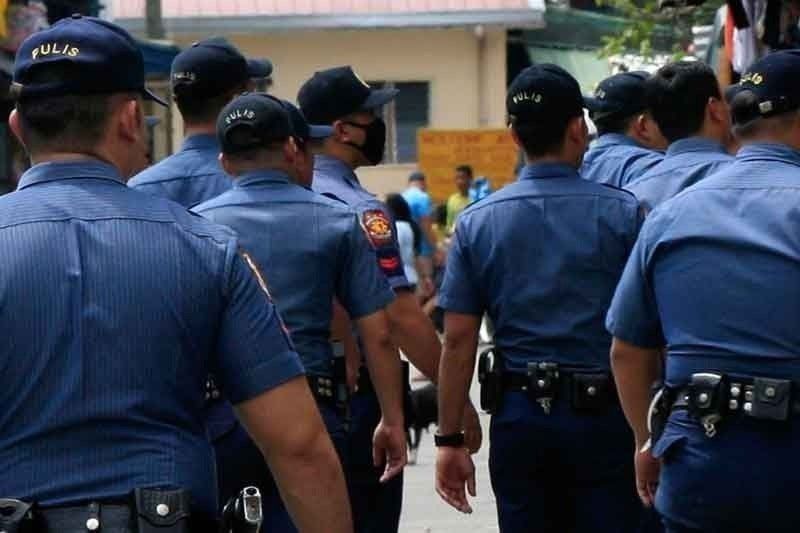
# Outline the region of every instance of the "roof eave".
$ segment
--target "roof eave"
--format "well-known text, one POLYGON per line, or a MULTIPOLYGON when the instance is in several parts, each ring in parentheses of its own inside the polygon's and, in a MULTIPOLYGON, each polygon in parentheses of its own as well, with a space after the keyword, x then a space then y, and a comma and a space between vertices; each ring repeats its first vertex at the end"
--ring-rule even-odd
MULTIPOLYGON (((223 33, 259 33, 300 30, 351 29, 387 29, 410 28, 453 27, 481 25, 536 29, 544 27, 544 2, 541 2, 541 9, 534 8, 521 10, 496 10, 395 14, 357 14, 265 16, 230 16, 226 17, 210 16, 170 17, 164 19, 165 29, 172 34, 223 33)), ((131 32, 140 34, 145 32, 145 20, 141 18, 115 19, 115 22, 131 32)))

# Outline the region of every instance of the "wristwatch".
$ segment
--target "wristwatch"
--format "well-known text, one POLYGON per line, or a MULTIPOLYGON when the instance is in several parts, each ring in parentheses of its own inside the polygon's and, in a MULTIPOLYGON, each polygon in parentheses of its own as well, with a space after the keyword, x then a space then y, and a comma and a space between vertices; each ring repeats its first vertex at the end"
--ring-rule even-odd
POLYGON ((464 434, 465 433, 461 432, 444 435, 434 434, 434 441, 436 447, 452 447, 459 448, 464 446, 465 440, 464 434))

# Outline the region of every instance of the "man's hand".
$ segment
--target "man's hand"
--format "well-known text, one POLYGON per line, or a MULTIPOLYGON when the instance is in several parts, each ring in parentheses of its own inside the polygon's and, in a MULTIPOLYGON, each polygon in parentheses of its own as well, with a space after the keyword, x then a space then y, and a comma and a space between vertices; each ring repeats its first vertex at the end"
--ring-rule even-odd
POLYGON ((661 466, 661 460, 654 458, 650 450, 642 451, 637 450, 634 457, 636 476, 636 486, 638 494, 641 500, 646 507, 650 507, 654 504, 656 492, 658 484, 661 466))
POLYGON ((386 425, 382 419, 375 431, 373 441, 373 459, 375 467, 385 466, 384 472, 380 479, 380 483, 385 483, 400 473, 407 463, 407 448, 405 430, 403 424, 395 425, 386 425))
POLYGON ((440 447, 437 454, 436 471, 436 491, 444 501, 456 509, 464 513, 472 513, 472 509, 467 500, 466 491, 472 496, 476 496, 475 479, 475 468, 468 450, 464 448, 440 447))
POLYGON ((482 442, 482 430, 478 414, 472 402, 468 401, 464 411, 463 421, 463 425, 465 440, 465 445, 471 454, 475 454, 480 450, 482 442))

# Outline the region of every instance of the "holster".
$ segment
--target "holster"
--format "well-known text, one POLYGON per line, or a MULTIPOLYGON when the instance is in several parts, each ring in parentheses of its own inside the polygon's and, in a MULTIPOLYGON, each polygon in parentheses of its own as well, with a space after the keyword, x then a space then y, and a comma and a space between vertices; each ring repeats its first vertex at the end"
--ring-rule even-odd
POLYGON ((663 434, 665 428, 671 411, 673 399, 673 392, 661 382, 655 382, 651 389, 651 401, 648 413, 648 427, 650 434, 651 447, 655 445, 663 434))
POLYGON ((478 380, 481 386, 480 393, 480 403, 481 409, 488 413, 492 414, 496 412, 500 409, 504 393, 504 381, 505 367, 503 358, 501 353, 496 348, 490 348, 481 353, 478 360, 478 380))
POLYGON ((250 486, 245 488, 236 496, 230 499, 226 504, 223 510, 220 533, 258 533, 263 522, 262 501, 258 488, 250 486))
POLYGON ((188 533, 190 529, 190 512, 191 504, 189 492, 184 489, 169 490, 138 488, 134 490, 134 501, 136 517, 138 528, 138 533, 188 533))
POLYGON ((33 531, 33 504, 14 499, 0 499, 0 531, 8 533, 28 533, 33 531))

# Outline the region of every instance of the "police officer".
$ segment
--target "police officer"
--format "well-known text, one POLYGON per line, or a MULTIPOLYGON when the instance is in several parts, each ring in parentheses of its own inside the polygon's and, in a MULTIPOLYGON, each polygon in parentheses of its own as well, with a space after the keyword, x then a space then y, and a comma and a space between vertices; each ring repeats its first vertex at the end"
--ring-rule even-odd
POLYGON ((612 361, 622 403, 636 438, 637 487, 642 500, 658 507, 669 532, 796 532, 800 513, 791 489, 800 483, 797 453, 800 429, 796 421, 797 384, 800 380, 800 309, 800 244, 797 231, 800 207, 800 56, 795 50, 773 53, 756 62, 742 79, 732 104, 734 131, 744 144, 733 163, 666 203, 648 217, 621 280, 608 315, 607 326, 614 336, 612 361), (665 349, 665 402, 656 402, 669 420, 648 444, 648 388, 660 376, 665 349))
MULTIPOLYGON (((485 405, 494 412, 491 424, 490 475, 498 506, 500 532, 634 532, 642 514, 632 486, 631 437, 610 380, 607 355, 612 339, 603 329, 603 320, 617 282, 637 235, 640 220, 636 199, 627 192, 581 179, 577 171, 589 137, 583 113, 583 98, 577 81, 559 66, 544 64, 526 68, 512 83, 506 100, 512 135, 528 160, 517 181, 464 210, 459 218, 451 247, 439 303, 445 311, 445 341, 440 372, 437 491, 447 502, 463 512, 471 512, 464 486, 475 496, 474 467, 464 446, 460 416, 472 376, 481 317, 487 312, 495 326, 495 350, 491 373, 493 390, 482 389, 485 405)), ((481 375, 486 368, 488 356, 481 356, 481 375)))
POLYGON ((185 138, 181 150, 137 175, 129 182, 129 186, 141 191, 173 200, 188 208, 216 196, 229 189, 232 184, 218 163, 219 147, 216 137, 216 120, 222 108, 236 95, 255 85, 254 78, 269 77, 273 66, 266 61, 248 60, 228 41, 220 37, 213 37, 196 43, 176 56, 171 67, 171 84, 173 95, 184 122, 185 138))
POLYGON ((724 99, 714 72, 705 63, 681 61, 664 66, 646 82, 648 106, 659 128, 670 144, 662 161, 625 187, 635 194, 646 211, 650 211, 661 203, 731 162, 732 158, 726 150, 731 140, 729 109, 724 99))
MULTIPOLYGON (((337 298, 358 326, 381 407, 382 421, 373 439, 374 455, 386 463, 383 478, 388 480, 401 471, 405 463, 406 447, 399 359, 390 339, 385 308, 395 297, 379 268, 354 212, 339 202, 310 191, 314 161, 308 141, 328 137, 332 131, 331 127, 309 126, 297 107, 265 94, 249 93, 236 98, 222 111, 217 125, 224 169, 236 179, 233 189, 196 207, 195 211, 236 231, 242 244, 262 268, 268 284, 306 368, 319 407, 340 457, 346 460, 347 436, 342 402, 347 400, 334 395, 347 384, 343 372, 336 373, 333 350, 329 341, 333 299, 337 298)), ((236 490, 254 477, 269 497, 265 503, 265 529, 271 532, 296 531, 267 472, 259 472, 249 458, 257 452, 241 430, 216 442, 219 472, 227 479, 241 478, 223 491, 236 490)))
POLYGON ((647 107, 645 83, 650 74, 641 71, 619 73, 601 81, 593 96, 585 99, 592 120, 597 127, 599 138, 591 144, 585 156, 580 172, 582 177, 591 181, 623 187, 641 175, 663 159, 663 150, 667 148, 667 143, 647 107))
POLYGON ((29 37, 18 51, 14 72, 16 107, 8 122, 27 150, 34 166, 22 176, 18 191, 0 198, 0 365, 4 369, 0 421, 0 497, 20 500, 0 503, 0 530, 71 533, 81 531, 140 531, 145 524, 159 524, 166 531, 213 531, 218 508, 212 448, 206 436, 203 413, 206 374, 213 370, 288 494, 296 495, 289 507, 304 531, 351 531, 343 474, 312 399, 298 358, 251 259, 239 247, 233 232, 192 215, 174 203, 125 188, 125 180, 145 165, 148 148, 142 99, 157 99, 145 90, 143 59, 135 40, 122 29, 104 20, 75 15, 29 37))
MULTIPOLYGON (((333 134, 322 143, 315 143, 314 190, 338 199, 355 210, 375 251, 379 265, 396 294, 396 299, 388 308, 392 338, 412 363, 429 378, 436 381, 441 345, 431 322, 422 311, 405 277, 392 220, 385 205, 363 188, 354 172, 357 167, 379 164, 383 158, 386 136, 386 125, 379 115, 382 108, 398 94, 394 89, 373 89, 356 75, 350 66, 331 68, 317 72, 300 88, 298 102, 306 118, 313 123, 333 126, 333 134)), ((381 416, 372 384, 362 370, 359 387, 351 402, 352 418, 349 469, 351 502, 353 506, 356 531, 383 533, 397 531, 402 501, 402 477, 398 476, 388 483, 380 484, 380 471, 373 468, 371 454, 371 436, 381 416)), ((480 428, 476 413, 470 403, 464 412, 468 431, 467 443, 474 452, 480 447, 480 428)))

